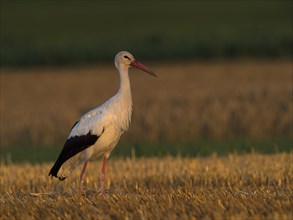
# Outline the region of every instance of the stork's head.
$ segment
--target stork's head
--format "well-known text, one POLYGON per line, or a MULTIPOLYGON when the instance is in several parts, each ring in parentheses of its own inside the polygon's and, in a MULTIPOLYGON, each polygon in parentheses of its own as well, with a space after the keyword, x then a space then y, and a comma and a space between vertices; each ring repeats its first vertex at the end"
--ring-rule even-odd
POLYGON ((128 68, 132 66, 133 67, 140 69, 149 74, 155 77, 157 77, 155 73, 150 70, 145 66, 134 58, 132 54, 126 51, 122 51, 118 53, 115 58, 115 65, 118 69, 121 68, 128 68))

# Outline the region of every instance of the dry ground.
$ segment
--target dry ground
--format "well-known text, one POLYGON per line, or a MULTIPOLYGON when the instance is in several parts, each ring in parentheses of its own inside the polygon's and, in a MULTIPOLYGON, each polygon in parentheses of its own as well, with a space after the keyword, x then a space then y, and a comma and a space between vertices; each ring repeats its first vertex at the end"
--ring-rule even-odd
POLYGON ((215 156, 207 158, 175 158, 171 157, 142 159, 110 160, 106 176, 106 183, 107 195, 99 196, 97 182, 101 161, 90 163, 87 170, 86 187, 86 195, 78 197, 77 190, 78 170, 64 182, 60 182, 47 176, 51 164, 35 165, 26 164, 20 165, 1 165, 0 195, 1 219, 278 219, 287 220, 292 219, 293 195, 293 181, 292 154, 281 154, 266 156, 253 154, 241 156, 232 155, 222 158, 215 156))
MULTIPOLYGON (((242 60, 234 61, 190 62, 154 64, 145 63, 156 72, 159 78, 155 79, 137 70, 132 69, 130 75, 132 86, 134 108, 133 121, 129 131, 122 140, 145 142, 165 140, 171 141, 192 140, 199 138, 268 137, 289 137, 292 133, 292 60, 282 61, 260 60, 256 61, 242 60)), ((64 141, 73 123, 83 114, 105 101, 115 93, 119 85, 119 77, 113 64, 92 67, 60 68, 40 68, 21 70, 15 70, 1 69, 1 145, 21 145, 25 144, 42 145, 50 145, 64 141)))

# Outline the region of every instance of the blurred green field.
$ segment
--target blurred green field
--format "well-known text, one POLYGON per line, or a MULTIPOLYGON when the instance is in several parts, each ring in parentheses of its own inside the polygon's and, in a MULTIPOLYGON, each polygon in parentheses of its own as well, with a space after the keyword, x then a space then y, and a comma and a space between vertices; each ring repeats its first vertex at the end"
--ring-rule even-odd
POLYGON ((293 52, 292 33, 292 1, 280 1, 179 1, 144 1, 137 3, 130 1, 101 1, 1 1, 1 48, 0 57, 2 66, 47 65, 54 65, 94 63, 112 60, 114 54, 120 50, 128 50, 145 59, 179 59, 184 60, 194 58, 208 59, 213 58, 260 57, 292 57, 293 52))
MULTIPOLYGON (((239 155, 252 153, 267 154, 274 154, 282 152, 292 152, 292 139, 288 138, 256 139, 248 139, 214 140, 215 141, 204 140, 193 140, 189 142, 177 142, 147 143, 119 143, 111 155, 111 158, 117 158, 121 159, 130 158, 175 156, 190 157, 207 157, 212 155, 225 156, 232 153, 239 155)), ((0 147, 0 162, 7 164, 21 163, 28 162, 34 164, 55 161, 62 148, 61 143, 60 145, 50 146, 33 146, 29 145, 4 147, 0 147)))

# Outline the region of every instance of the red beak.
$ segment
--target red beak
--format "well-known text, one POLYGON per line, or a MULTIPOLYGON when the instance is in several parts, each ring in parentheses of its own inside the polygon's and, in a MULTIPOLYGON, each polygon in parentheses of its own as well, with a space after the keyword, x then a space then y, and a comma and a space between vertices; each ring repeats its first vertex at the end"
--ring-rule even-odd
POLYGON ((145 66, 143 64, 136 60, 135 60, 133 61, 132 61, 130 65, 133 67, 140 69, 149 74, 157 78, 157 75, 153 72, 150 70, 145 66))

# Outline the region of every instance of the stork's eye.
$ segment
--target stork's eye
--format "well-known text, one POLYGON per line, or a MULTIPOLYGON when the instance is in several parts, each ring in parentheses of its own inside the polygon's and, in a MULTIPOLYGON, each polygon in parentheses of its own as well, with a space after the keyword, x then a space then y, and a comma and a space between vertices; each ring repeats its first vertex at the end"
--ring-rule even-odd
POLYGON ((126 55, 123 57, 127 59, 130 60, 130 58, 126 55))

